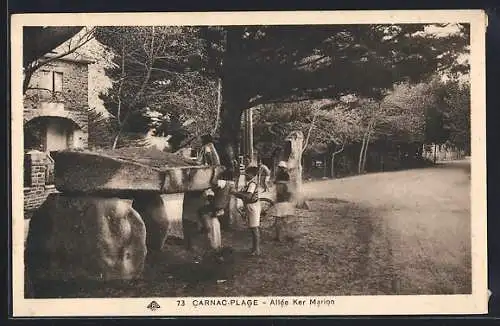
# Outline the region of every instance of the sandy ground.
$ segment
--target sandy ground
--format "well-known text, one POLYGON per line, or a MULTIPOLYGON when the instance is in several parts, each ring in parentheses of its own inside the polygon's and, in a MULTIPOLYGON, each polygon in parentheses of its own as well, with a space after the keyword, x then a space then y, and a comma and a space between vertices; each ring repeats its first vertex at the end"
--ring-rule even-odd
POLYGON ((249 258, 250 236, 244 228, 223 232, 224 243, 228 248, 225 263, 216 263, 209 259, 198 261, 178 243, 169 243, 166 252, 150 259, 142 280, 127 282, 72 284, 47 284, 37 292, 40 297, 100 297, 191 296, 315 295, 434 294, 471 293, 470 234, 469 163, 464 161, 444 164, 432 168, 366 175, 341 179, 304 183, 304 191, 309 204, 309 210, 297 210, 297 215, 290 224, 294 240, 278 244, 272 240, 272 229, 263 229, 263 256, 249 258))
POLYGON ((305 192, 311 197, 316 198, 322 194, 318 189, 329 189, 327 196, 354 202, 370 209, 372 215, 381 223, 391 254, 392 268, 395 274, 394 290, 403 294, 416 294, 467 293, 471 291, 470 230, 470 163, 466 161, 457 161, 440 164, 432 168, 366 175, 305 185, 305 192))

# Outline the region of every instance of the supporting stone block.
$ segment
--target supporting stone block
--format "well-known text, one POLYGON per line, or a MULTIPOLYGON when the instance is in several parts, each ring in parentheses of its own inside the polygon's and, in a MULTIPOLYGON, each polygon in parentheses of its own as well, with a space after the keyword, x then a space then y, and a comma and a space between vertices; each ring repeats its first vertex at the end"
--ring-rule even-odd
POLYGON ((47 199, 31 218, 26 247, 26 262, 27 272, 33 280, 72 280, 83 279, 90 280, 133 279, 139 277, 143 271, 146 254, 146 227, 141 217, 132 207, 132 201, 118 198, 102 198, 90 196, 70 196, 59 193, 49 195, 47 199))
POLYGON ((146 193, 134 196, 134 200, 132 207, 141 215, 146 227, 146 241, 148 250, 153 251, 162 251, 167 237, 183 239, 182 218, 183 200, 184 194, 172 194, 162 195, 155 193, 146 193))

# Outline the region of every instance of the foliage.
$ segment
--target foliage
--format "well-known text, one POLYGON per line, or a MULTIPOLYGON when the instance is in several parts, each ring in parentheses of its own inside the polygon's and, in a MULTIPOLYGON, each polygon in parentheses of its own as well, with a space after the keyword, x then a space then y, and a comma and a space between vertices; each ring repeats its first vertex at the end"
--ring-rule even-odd
MULTIPOLYGON (((437 134, 440 138, 439 142, 462 148, 470 147, 470 96, 468 83, 448 82, 435 78, 431 82, 414 84, 407 82, 397 83, 381 101, 350 96, 315 109, 315 101, 263 105, 254 115, 256 150, 265 156, 271 156, 280 146, 287 134, 293 130, 300 130, 305 134, 311 133, 306 152, 339 154, 345 146, 361 145, 358 162, 358 170, 360 174, 365 168, 369 144, 379 141, 384 141, 403 143, 427 143, 435 140, 437 134)), ((333 156, 332 158, 332 176, 333 174, 333 156)))
POLYGON ((423 142, 425 138, 425 130, 426 116, 427 112, 435 103, 431 87, 426 83, 421 83, 413 85, 408 83, 399 83, 394 86, 389 95, 385 97, 381 104, 381 115, 378 121, 376 132, 376 137, 382 137, 405 142, 423 142))
POLYGON ((227 85, 247 108, 263 103, 289 101, 318 98, 336 98, 340 95, 354 93, 364 97, 381 97, 396 81, 405 79, 417 81, 427 78, 436 71, 451 69, 453 73, 469 69, 467 64, 460 64, 456 62, 460 54, 467 51, 469 29, 468 25, 459 25, 459 31, 446 37, 439 37, 430 33, 424 33, 426 25, 404 24, 406 25, 326 25, 298 26, 240 26, 226 27, 227 45, 225 49, 222 75, 227 85))
POLYGON ((215 81, 203 75, 201 71, 192 70, 191 65, 204 56, 202 42, 197 36, 195 27, 160 26, 138 27, 118 26, 120 27, 98 27, 96 37, 113 55, 114 67, 107 69, 106 73, 113 81, 113 87, 102 98, 108 111, 118 120, 122 131, 145 132, 154 127, 158 134, 165 134, 178 130, 178 126, 193 117, 198 123, 191 124, 186 132, 197 134, 205 133, 210 130, 215 119, 216 101, 215 81))
POLYGON ((275 150, 279 149, 285 138, 292 130, 301 130, 306 137, 309 135, 308 141, 306 145, 305 152, 312 151, 323 151, 333 144, 339 145, 356 141, 361 137, 362 129, 362 116, 359 109, 352 109, 348 103, 335 101, 318 107, 317 101, 304 101, 300 102, 279 104, 276 103, 264 105, 254 114, 254 134, 257 151, 266 156, 272 155, 275 150))
MULTIPOLYGON (((410 126, 418 126, 418 130, 422 130, 422 114, 424 117, 424 130, 423 141, 427 143, 446 144, 465 150, 470 150, 470 138, 471 134, 470 129, 470 82, 454 79, 446 81, 437 79, 427 84, 414 86, 413 90, 419 92, 412 95, 408 94, 407 107, 415 106, 414 112, 418 115, 412 118, 407 116, 408 121, 403 121, 410 126)), ((393 122, 393 127, 398 125, 393 122)))
MULTIPOLYGON (((376 101, 383 99, 395 82, 405 81, 411 83, 428 80, 436 71, 454 74, 469 71, 468 62, 459 60, 460 56, 468 53, 469 24, 457 24, 456 32, 441 36, 429 31, 429 25, 419 24, 385 25, 368 25, 256 26, 166 27, 100 27, 96 36, 114 52, 116 67, 108 72, 116 84, 106 97, 107 104, 125 127, 129 116, 146 109, 164 114, 167 118, 178 117, 181 122, 188 117, 195 117, 204 124, 200 128, 213 129, 213 124, 207 123, 216 113, 206 114, 216 106, 216 80, 222 78, 221 140, 226 152, 221 158, 225 164, 231 162, 237 147, 242 110, 261 105, 261 110, 275 110, 271 104, 304 101, 289 109, 302 116, 284 125, 282 129, 297 128, 307 131, 313 120, 320 115, 304 113, 313 100, 326 98, 337 100, 346 95, 353 94, 359 98, 371 98, 376 101)), ((389 132, 398 133, 408 127, 422 128, 417 114, 411 116, 417 120, 405 120, 400 113, 394 121, 399 127, 389 132)), ((311 142, 316 144, 321 139, 331 141, 330 136, 311 131, 311 142)), ((326 130, 334 130, 326 117, 320 117, 319 124, 326 130)), ((343 129, 337 115, 334 126, 338 131, 343 129)), ((271 131, 265 125, 263 132, 271 131)), ((138 117, 130 120, 139 122, 138 117)))
POLYGON ((441 102, 442 124, 444 131, 447 135, 446 142, 448 144, 464 150, 468 153, 470 153, 471 132, 471 106, 470 83, 461 83, 458 81, 451 81, 443 85, 444 89, 442 95, 441 102))
POLYGON ((401 81, 416 82, 428 80, 436 71, 452 74, 467 72, 469 68, 467 61, 459 62, 460 56, 468 53, 469 35, 469 24, 457 24, 455 32, 444 36, 429 32, 429 25, 420 24, 380 25, 322 25, 300 26, 237 26, 225 27, 221 33, 225 35, 225 47, 220 55, 223 64, 220 73, 223 83, 223 95, 221 137, 226 152, 220 157, 230 169, 238 143, 242 110, 264 104, 291 102, 328 98, 337 100, 341 97, 350 94, 363 98, 382 99, 395 82, 401 81))

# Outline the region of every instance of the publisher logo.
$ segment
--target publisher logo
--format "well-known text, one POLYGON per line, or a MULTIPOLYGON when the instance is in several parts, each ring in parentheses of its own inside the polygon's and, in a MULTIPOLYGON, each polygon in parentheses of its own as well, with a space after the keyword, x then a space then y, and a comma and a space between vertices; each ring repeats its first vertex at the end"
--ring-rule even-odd
POLYGON ((153 311, 155 311, 160 308, 161 308, 159 304, 155 301, 153 301, 146 307, 149 309, 153 311))

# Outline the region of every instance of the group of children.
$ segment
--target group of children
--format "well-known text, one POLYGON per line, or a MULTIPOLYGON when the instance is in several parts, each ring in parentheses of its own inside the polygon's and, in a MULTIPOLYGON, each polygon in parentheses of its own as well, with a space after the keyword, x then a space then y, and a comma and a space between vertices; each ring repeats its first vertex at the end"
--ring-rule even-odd
MULTIPOLYGON (((220 222, 225 214, 225 209, 229 206, 231 195, 243 201, 246 223, 250 231, 252 239, 252 243, 251 256, 257 256, 261 254, 260 241, 260 227, 261 205, 259 198, 260 186, 267 192, 270 179, 270 173, 265 173, 262 176, 262 165, 249 164, 245 169, 246 184, 240 191, 236 191, 234 184, 230 175, 226 173, 223 174, 212 188, 204 192, 205 205, 199 211, 199 217, 210 241, 210 246, 216 253, 221 249, 220 242, 220 222)), ((278 165, 275 180, 275 203, 272 214, 275 218, 275 229, 276 235, 275 240, 282 241, 284 237, 285 223, 284 218, 293 214, 293 205, 291 201, 291 193, 289 184, 290 178, 286 162, 282 161, 278 165)), ((188 236, 186 240, 189 248, 192 246, 188 236)), ((270 172, 267 167, 267 172, 270 172)))

